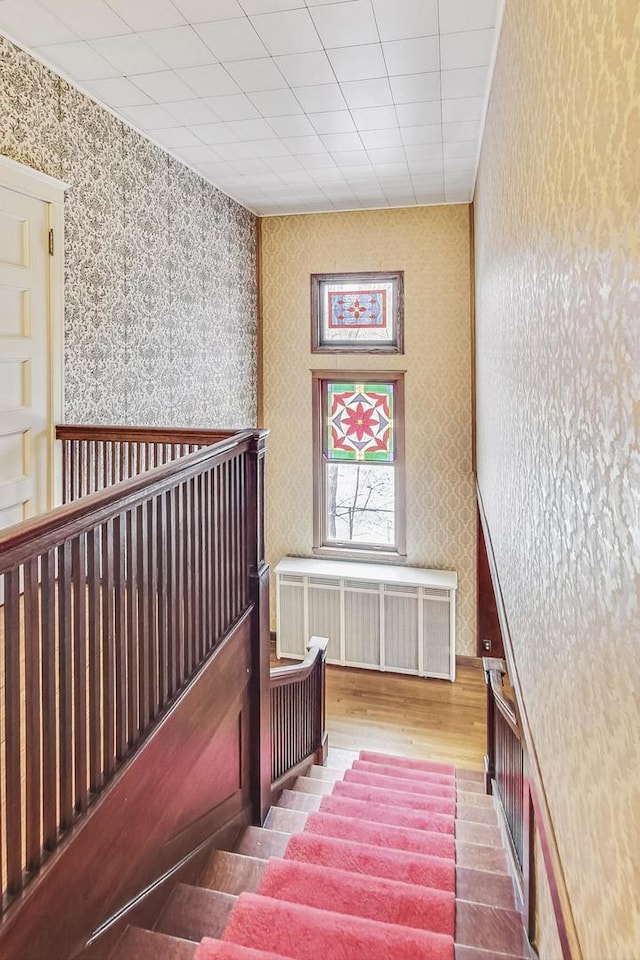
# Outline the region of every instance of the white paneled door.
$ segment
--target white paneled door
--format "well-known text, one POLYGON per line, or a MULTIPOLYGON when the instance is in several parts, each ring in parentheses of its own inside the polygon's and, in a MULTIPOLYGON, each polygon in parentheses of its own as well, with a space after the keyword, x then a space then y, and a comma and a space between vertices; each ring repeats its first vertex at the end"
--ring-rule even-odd
POLYGON ((49 253, 50 205, 43 200, 0 186, 0 528, 4 528, 45 510, 51 506, 52 410, 51 306, 50 302, 52 258, 49 253))

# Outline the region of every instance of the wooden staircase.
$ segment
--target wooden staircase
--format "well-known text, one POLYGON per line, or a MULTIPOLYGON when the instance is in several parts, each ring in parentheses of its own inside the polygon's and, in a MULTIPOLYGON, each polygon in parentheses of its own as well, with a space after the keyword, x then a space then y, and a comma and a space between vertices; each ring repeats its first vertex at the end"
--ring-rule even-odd
MULTIPOLYGON (((302 830, 309 813, 318 809, 323 796, 329 793, 356 756, 348 751, 332 750, 326 767, 311 765, 304 776, 299 776, 291 788, 283 791, 277 804, 271 808, 263 828, 249 827, 242 831, 232 850, 216 850, 210 855, 196 885, 179 884, 173 891, 152 930, 128 927, 110 955, 109 960, 191 960, 202 937, 221 938, 238 894, 256 891, 270 857, 282 857, 292 834, 302 830)), ((512 960, 529 957, 529 946, 524 932, 522 915, 517 906, 502 833, 499 827, 493 799, 485 794, 481 774, 458 770, 456 781, 457 795, 456 836, 456 905, 455 960, 512 960)))

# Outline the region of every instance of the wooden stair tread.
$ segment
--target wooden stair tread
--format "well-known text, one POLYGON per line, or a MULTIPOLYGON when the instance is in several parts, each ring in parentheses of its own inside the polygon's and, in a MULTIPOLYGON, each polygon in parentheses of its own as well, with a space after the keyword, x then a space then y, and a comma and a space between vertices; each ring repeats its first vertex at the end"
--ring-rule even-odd
POLYGON ((267 860, 271 857, 282 857, 290 838, 290 834, 254 826, 245 828, 236 847, 234 852, 247 856, 267 860))
POLYGON ((210 856, 199 880, 200 886, 226 893, 237 895, 244 891, 254 892, 259 884, 266 865, 266 859, 218 850, 210 856))
POLYGON ((317 795, 302 793, 298 791, 290 790, 283 790, 278 802, 278 806, 290 809, 299 810, 306 812, 313 812, 319 809, 322 797, 317 795))
POLYGON ((493 845, 467 843, 456 838, 456 862, 457 866, 498 875, 510 876, 507 855, 504 848, 493 845))
POLYGON ((497 956, 503 954, 519 956, 526 955, 527 945, 522 916, 516 909, 506 909, 467 901, 456 898, 456 912, 455 943, 488 951, 497 956))
POLYGON ((507 874, 490 872, 456 865, 456 898, 481 904, 513 910, 515 909, 515 893, 512 878, 507 874))
POLYGON ((498 954, 493 950, 485 950, 458 944, 454 944, 454 954, 455 960, 529 960, 530 955, 528 952, 519 954, 498 954))
POLYGON ((272 805, 270 809, 264 824, 264 828, 289 833, 301 832, 304 828, 308 814, 305 812, 272 805))
POLYGON ((193 960, 197 944, 191 941, 174 937, 166 934, 129 925, 109 956, 109 960, 154 960, 193 960))
POLYGON ((198 942, 205 936, 215 938, 221 935, 226 925, 227 920, 237 898, 233 895, 208 889, 204 887, 178 884, 168 901, 155 926, 155 930, 175 937, 198 942))
POLYGON ((295 791, 312 794, 320 796, 330 794, 333 789, 335 781, 302 776, 298 776, 295 781, 292 788, 295 791))

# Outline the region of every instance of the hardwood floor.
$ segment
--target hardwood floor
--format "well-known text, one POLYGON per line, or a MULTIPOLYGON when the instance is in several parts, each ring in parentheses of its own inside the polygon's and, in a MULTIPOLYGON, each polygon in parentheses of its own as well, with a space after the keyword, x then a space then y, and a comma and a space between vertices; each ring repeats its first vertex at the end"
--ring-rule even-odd
MULTIPOLYGON (((486 691, 483 671, 477 667, 458 666, 456 682, 428 679, 327 665, 326 703, 330 758, 332 750, 356 751, 366 749, 403 756, 448 761, 459 767, 481 771, 486 747, 486 691)), ((273 659, 272 666, 282 665, 286 662, 273 659)))

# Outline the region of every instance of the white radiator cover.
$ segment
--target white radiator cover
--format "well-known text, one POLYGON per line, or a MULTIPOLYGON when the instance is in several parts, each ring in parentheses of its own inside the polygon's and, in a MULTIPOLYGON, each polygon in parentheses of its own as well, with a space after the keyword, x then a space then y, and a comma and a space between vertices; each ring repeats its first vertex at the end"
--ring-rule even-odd
POLYGON ((285 557, 275 566, 277 606, 277 657, 304 659, 308 642, 313 635, 329 638, 327 662, 333 664, 455 680, 455 598, 458 580, 456 572, 430 570, 381 564, 285 557))

